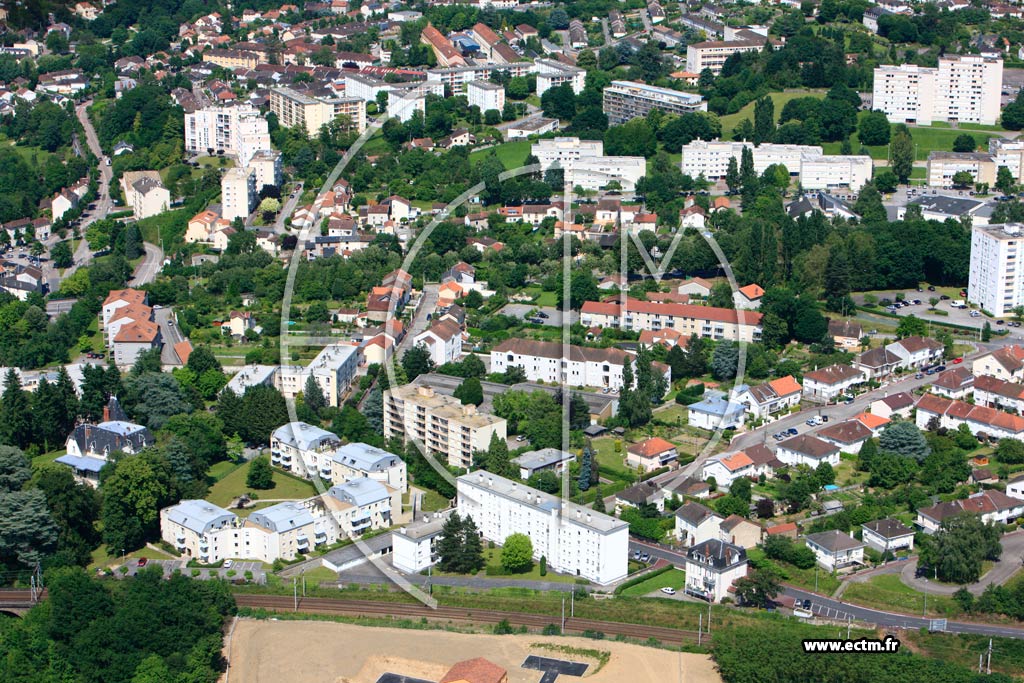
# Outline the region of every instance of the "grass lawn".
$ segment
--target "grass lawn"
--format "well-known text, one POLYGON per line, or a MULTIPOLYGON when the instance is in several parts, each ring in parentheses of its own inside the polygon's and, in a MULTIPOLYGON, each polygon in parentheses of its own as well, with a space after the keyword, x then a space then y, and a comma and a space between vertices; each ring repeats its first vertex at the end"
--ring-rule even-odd
POLYGON ((484 557, 486 566, 491 569, 490 578, 543 581, 567 583, 575 583, 577 577, 571 575, 557 574, 549 569, 546 575, 541 576, 539 562, 534 562, 531 571, 517 574, 501 574, 501 548, 490 548, 484 547, 484 557))
POLYGON ((657 410, 654 414, 654 418, 665 423, 681 426, 686 426, 688 423, 688 407, 674 403, 665 408, 657 410))
POLYGON ((840 586, 840 581, 830 573, 820 568, 814 567, 807 569, 801 569, 793 565, 776 560, 767 559, 762 548, 752 548, 748 551, 748 558, 753 565, 760 566, 771 565, 776 569, 784 581, 805 589, 812 590, 817 586, 817 592, 826 595, 831 595, 840 586))
MULTIPOLYGON (((913 167, 910 176, 911 180, 916 179, 923 180, 927 178, 927 169, 922 166, 917 167, 913 167)), ((876 166, 874 172, 875 176, 884 170, 891 170, 891 167, 887 166, 876 166)))
MULTIPOLYGON (((773 100, 776 119, 787 102, 802 97, 815 97, 824 98, 827 89, 813 90, 809 89, 783 92, 773 92, 768 94, 773 100)), ((734 114, 725 115, 720 118, 723 134, 729 134, 737 124, 745 118, 749 118, 753 122, 755 102, 751 102, 734 114)))
MULTIPOLYGON (((852 603, 880 609, 885 609, 920 615, 924 607, 924 594, 909 587, 901 582, 899 575, 893 574, 883 574, 871 578, 867 581, 851 583, 843 593, 843 599, 852 603)), ((940 616, 950 616, 958 613, 959 609, 951 598, 945 596, 929 595, 927 602, 929 614, 940 616)))
POLYGON ((557 292, 553 291, 541 291, 533 302, 536 306, 549 306, 553 307, 557 306, 557 292))
MULTIPOLYGON (((248 470, 248 464, 239 464, 232 471, 223 475, 211 489, 206 499, 218 506, 227 507, 238 496, 251 490, 245 483, 248 470)), ((316 490, 311 482, 294 477, 274 468, 273 473, 274 488, 268 490, 255 492, 262 498, 273 499, 301 499, 316 495, 316 490)))
POLYGON ((610 437, 604 437, 597 439, 593 439, 592 444, 596 452, 598 465, 612 471, 624 474, 635 474, 625 464, 625 453, 626 445, 623 443, 622 452, 617 453, 613 450, 616 438, 610 437))
POLYGON ((622 593, 623 596, 630 596, 641 597, 665 587, 670 587, 678 591, 682 589, 685 583, 685 572, 678 569, 673 569, 626 589, 622 593))
POLYGON ((302 573, 302 576, 306 579, 307 585, 311 582, 319 583, 322 582, 337 582, 339 574, 323 566, 310 569, 302 573))
POLYGON ((424 494, 421 500, 422 511, 435 511, 447 509, 450 505, 451 501, 435 491, 423 488, 424 494))
POLYGON ((33 467, 39 467, 53 462, 58 458, 66 454, 66 450, 62 449, 60 450, 52 451, 32 458, 31 463, 33 467))
POLYGON ((516 168, 522 165, 529 154, 533 142, 529 140, 516 140, 497 145, 493 147, 473 152, 469 156, 471 164, 477 164, 494 152, 506 169, 516 168))
MULTIPOLYGON (((98 567, 103 567, 115 564, 120 565, 122 561, 122 556, 119 548, 117 551, 111 552, 105 544, 102 544, 91 553, 91 562, 87 569, 94 569, 98 567)), ((160 551, 156 551, 148 547, 144 547, 134 551, 127 552, 124 556, 127 562, 133 559, 137 560, 144 557, 150 560, 161 559, 159 560, 174 559, 174 556, 160 551)))
POLYGON ((227 157, 204 156, 197 159, 197 163, 203 168, 211 167, 216 168, 232 168, 235 164, 234 159, 227 157))
POLYGON ((229 461, 220 461, 211 466, 207 473, 208 478, 214 481, 219 481, 236 469, 238 465, 237 463, 229 461))

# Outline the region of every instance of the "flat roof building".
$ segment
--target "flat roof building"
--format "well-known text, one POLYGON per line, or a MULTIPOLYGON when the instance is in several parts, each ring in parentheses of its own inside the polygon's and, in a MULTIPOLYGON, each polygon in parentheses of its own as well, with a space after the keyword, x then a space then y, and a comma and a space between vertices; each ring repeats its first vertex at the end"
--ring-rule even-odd
POLYGON ((707 102, 698 94, 688 93, 631 81, 613 81, 603 90, 603 111, 608 117, 610 125, 618 125, 637 117, 645 117, 651 110, 656 109, 666 113, 679 115, 699 111, 707 111, 707 102))

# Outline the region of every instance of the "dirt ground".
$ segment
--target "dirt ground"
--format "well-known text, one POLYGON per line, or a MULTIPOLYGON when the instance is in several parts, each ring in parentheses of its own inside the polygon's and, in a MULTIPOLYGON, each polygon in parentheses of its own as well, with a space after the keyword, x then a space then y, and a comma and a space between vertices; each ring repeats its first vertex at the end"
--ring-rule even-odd
MULTIPOLYGON (((436 681, 457 661, 482 656, 508 669, 510 683, 537 683, 543 675, 539 671, 523 669, 519 667, 529 654, 589 663, 588 673, 584 677, 588 683, 656 682, 721 683, 710 656, 674 652, 624 643, 576 638, 547 638, 537 635, 489 635, 453 633, 436 630, 419 630, 367 627, 331 622, 238 619, 227 651, 230 666, 225 683, 375 683, 382 673, 389 672, 436 681), (571 647, 611 652, 610 661, 595 674, 595 663, 577 655, 571 655, 533 646, 544 642, 571 647)), ((562 675, 558 683, 569 683, 574 678, 562 675)))

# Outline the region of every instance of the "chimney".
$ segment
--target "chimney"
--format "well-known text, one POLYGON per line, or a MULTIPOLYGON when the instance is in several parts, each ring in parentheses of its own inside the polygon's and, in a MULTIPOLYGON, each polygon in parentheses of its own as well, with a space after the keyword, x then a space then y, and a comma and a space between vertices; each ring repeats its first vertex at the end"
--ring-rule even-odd
POLYGON ((105 422, 110 421, 110 413, 109 404, 103 406, 103 421, 105 422))

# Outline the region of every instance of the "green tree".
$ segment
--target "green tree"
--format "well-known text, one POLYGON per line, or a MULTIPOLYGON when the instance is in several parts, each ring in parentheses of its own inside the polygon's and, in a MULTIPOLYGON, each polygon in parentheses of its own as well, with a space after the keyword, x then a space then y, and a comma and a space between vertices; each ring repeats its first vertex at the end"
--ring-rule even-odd
POLYGON ((435 547, 438 557, 437 564, 440 571, 453 572, 459 571, 463 542, 462 531, 463 527, 462 520, 457 512, 453 512, 446 520, 443 525, 435 547))
POLYGON ((922 549, 921 560, 930 567, 934 568, 940 580, 961 585, 973 583, 980 578, 983 561, 997 561, 1003 552, 1000 540, 1001 530, 999 526, 982 522, 979 516, 971 514, 961 514, 946 519, 933 537, 933 542, 922 549))
POLYGON ((273 472, 268 459, 263 457, 257 457, 250 462, 247 473, 246 480, 246 486, 254 489, 265 490, 270 489, 274 487, 273 472))
POLYGON ((890 140, 891 127, 889 122, 885 113, 880 111, 871 111, 863 114, 858 124, 858 138, 861 144, 875 146, 887 145, 890 140))
POLYGON ((98 545, 100 538, 96 525, 100 512, 100 505, 97 493, 91 486, 75 481, 71 469, 55 463, 38 468, 33 478, 32 486, 43 492, 48 510, 59 531, 57 547, 59 553, 65 553, 71 564, 85 565, 89 563, 91 551, 98 545))
POLYGON ((171 674, 163 658, 156 654, 152 654, 141 661, 135 671, 135 673, 131 680, 131 683, 166 683, 172 679, 171 674))
POLYGON ((717 343, 712 356, 711 365, 711 370, 712 376, 716 379, 725 381, 734 378, 736 374, 739 360, 739 349, 737 344, 730 341, 724 340, 717 343))
POLYGON ((754 141, 755 145, 759 145, 763 142, 771 142, 773 136, 775 132, 775 119, 774 102, 771 97, 766 95, 755 102, 754 115, 754 141))
POLYGON ((722 516, 727 517, 732 515, 747 516, 749 513, 748 503, 732 494, 722 497, 716 500, 714 505, 717 512, 722 516))
POLYGON ((121 458, 101 474, 101 489, 104 495, 102 508, 103 540, 110 548, 125 549, 139 548, 147 539, 157 538, 159 529, 159 511, 177 500, 169 463, 152 449, 134 456, 121 458))
POLYGON ((1015 191, 1016 183, 1016 179, 1007 166, 1000 166, 997 173, 997 179, 995 185, 996 188, 1005 194, 1010 194, 1015 191))
POLYGON ((896 175, 890 169, 885 169, 874 175, 873 182, 878 191, 884 193, 893 193, 897 188, 899 181, 896 175))
POLYGON ((912 421, 897 421, 889 425, 881 434, 879 438, 879 447, 881 451, 894 453, 905 457, 912 458, 920 462, 926 458, 931 450, 923 434, 912 421))
POLYGON ((304 386, 303 397, 306 406, 319 415, 322 410, 326 407, 327 401, 321 388, 315 377, 311 374, 307 379, 304 386))
POLYGON ((893 135, 890 150, 891 166, 893 171, 899 179, 900 183, 907 183, 911 175, 915 158, 915 150, 914 143, 909 130, 905 125, 897 125, 893 135))
POLYGON ((0 396, 0 443, 21 448, 25 448, 31 444, 34 436, 33 432, 32 407, 28 394, 22 389, 18 374, 12 368, 7 371, 5 376, 2 396, 0 396))
POLYGON ((748 504, 751 502, 751 489, 752 485, 750 479, 742 477, 731 483, 729 490, 729 494, 748 504))
POLYGON ((983 326, 981 334, 981 341, 986 343, 991 341, 992 333, 992 328, 990 322, 986 321, 983 326))
POLYGON ((967 133, 962 133, 956 137, 953 143, 953 151, 960 153, 967 153, 976 151, 977 147, 977 142, 973 136, 967 133))
POLYGON ((737 580, 735 586, 738 599, 743 604, 761 608, 770 606, 781 589, 781 581, 778 575, 771 569, 766 567, 753 570, 750 574, 737 580))
POLYGON ((558 494, 561 488, 561 482, 557 474, 550 470, 543 470, 530 475, 527 481, 527 485, 538 490, 551 494, 558 494))
POLYGON ((435 365, 430 356, 430 353, 423 344, 417 344, 407 351, 400 361, 407 378, 410 382, 420 375, 428 373, 434 369, 435 365))
POLYGON ((592 472, 594 467, 593 454, 588 444, 584 449, 581 457, 580 468, 578 479, 578 488, 582 491, 588 491, 591 485, 592 472))
POLYGON ((969 171, 964 170, 955 172, 952 177, 952 181, 953 187, 963 189, 969 187, 975 182, 975 175, 969 171))
POLYGON ((54 245, 51 250, 51 257, 54 267, 62 269, 69 268, 73 262, 73 258, 71 249, 67 241, 61 241, 54 245))
POLYGON ((518 473, 516 467, 510 460, 507 442, 496 433, 492 433, 484 469, 492 473, 503 477, 516 479, 518 473))
POLYGON ((1014 439, 1001 439, 998 444, 995 451, 996 458, 1002 463, 1007 464, 1020 464, 1024 463, 1024 442, 1014 439))
POLYGON ((283 396, 273 387, 262 385, 248 388, 242 398, 242 404, 240 413, 242 428, 238 435, 251 444, 267 444, 273 430, 289 421, 287 405, 283 396))
POLYGON ((482 386, 479 378, 475 377, 468 377, 458 386, 453 394, 454 397, 459 399, 464 406, 470 404, 478 406, 483 402, 484 398, 482 386))
POLYGON ((529 536, 521 533, 514 533, 507 537, 503 544, 501 554, 501 565, 505 572, 512 573, 525 573, 533 567, 533 546, 529 536))

